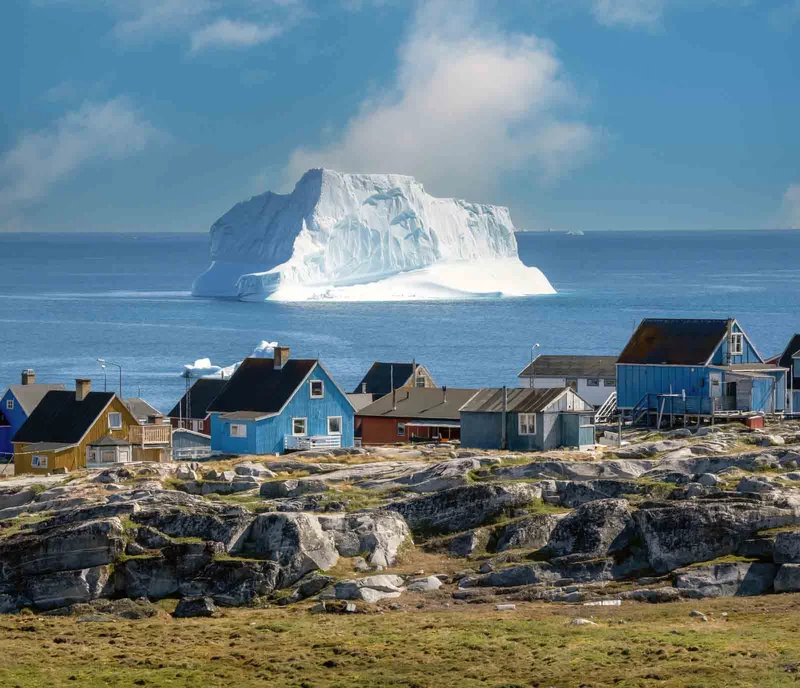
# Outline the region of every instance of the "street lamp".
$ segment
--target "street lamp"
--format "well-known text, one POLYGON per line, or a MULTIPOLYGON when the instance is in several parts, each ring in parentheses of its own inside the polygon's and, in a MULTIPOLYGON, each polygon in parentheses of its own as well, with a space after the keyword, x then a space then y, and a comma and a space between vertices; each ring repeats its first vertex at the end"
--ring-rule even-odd
POLYGON ((535 387, 535 365, 534 360, 535 362, 534 354, 536 350, 540 347, 540 343, 535 343, 531 348, 531 368, 532 372, 531 381, 531 388, 535 387))
POLYGON ((122 381, 122 368, 120 364, 105 360, 105 359, 100 358, 95 359, 104 366, 107 365, 111 365, 117 367, 119 370, 119 396, 121 400, 123 397, 122 390, 123 392, 122 381))
POLYGON ((104 392, 107 392, 107 375, 106 366, 104 363, 100 365, 103 372, 104 378, 104 392))

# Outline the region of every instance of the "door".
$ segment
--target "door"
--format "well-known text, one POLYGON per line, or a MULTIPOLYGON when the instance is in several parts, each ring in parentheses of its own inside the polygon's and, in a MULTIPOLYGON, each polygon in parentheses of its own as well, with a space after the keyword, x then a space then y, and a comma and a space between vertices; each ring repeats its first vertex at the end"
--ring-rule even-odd
POLYGON ((722 372, 711 372, 709 374, 710 395, 712 400, 713 409, 717 410, 721 410, 722 386, 722 372))

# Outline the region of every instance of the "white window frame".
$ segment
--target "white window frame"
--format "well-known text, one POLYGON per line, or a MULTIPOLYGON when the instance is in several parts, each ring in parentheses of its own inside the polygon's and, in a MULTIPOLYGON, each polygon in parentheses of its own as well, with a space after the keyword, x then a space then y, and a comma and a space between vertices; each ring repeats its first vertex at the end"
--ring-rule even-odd
POLYGON ((123 425, 122 417, 122 413, 118 412, 110 412, 108 415, 108 425, 111 430, 117 430, 122 429, 123 425), (115 425, 112 421, 112 417, 119 417, 119 423, 115 425))
POLYGON ((234 438, 247 439, 247 424, 241 423, 231 423, 229 430, 229 436, 234 438))
POLYGON ((308 419, 305 417, 297 417, 292 419, 292 435, 296 437, 302 437, 307 436, 308 432, 308 419), (303 431, 298 433, 295 429, 295 423, 302 420, 303 426, 303 431))
POLYGON ((342 421, 342 416, 329 416, 327 419, 327 423, 328 435, 341 435, 343 426, 342 421), (331 431, 331 420, 338 420, 339 430, 337 431, 331 431))
POLYGON ((404 422, 398 422, 397 425, 396 432, 398 437, 405 437, 406 435, 406 423, 404 422))
POLYGON ((586 381, 587 387, 600 387, 600 378, 587 378, 586 381))
POLYGON ((6 410, 14 410, 14 399, 7 399, 6 402, 6 410))
POLYGON ((48 468, 48 457, 45 455, 33 455, 31 462, 31 467, 42 468, 48 468))
POLYGON ((418 388, 425 388, 427 383, 426 377, 423 375, 417 375, 415 379, 415 387, 418 388))
POLYGON ((325 396, 325 386, 323 380, 309 380, 309 393, 311 399, 323 399, 325 396), (314 388, 315 384, 321 385, 320 386, 321 391, 320 394, 314 394, 314 388))
POLYGON ((730 334, 729 351, 729 355, 734 356, 744 355, 744 333, 734 332, 730 334))
POLYGON ((611 387, 616 388, 616 378, 604 378, 604 387, 611 387))
POLYGON ((518 416, 518 431, 520 436, 529 436, 536 435, 537 427, 536 413, 520 413, 518 416), (524 418, 526 422, 522 422, 524 418))

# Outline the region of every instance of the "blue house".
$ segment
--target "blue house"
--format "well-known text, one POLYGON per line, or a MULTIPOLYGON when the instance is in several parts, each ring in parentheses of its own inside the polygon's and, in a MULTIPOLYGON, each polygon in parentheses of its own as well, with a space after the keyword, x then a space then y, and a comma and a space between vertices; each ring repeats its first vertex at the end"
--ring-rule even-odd
POLYGON ((346 395, 318 360, 290 359, 289 347, 275 347, 273 359, 249 358, 244 361, 209 407, 211 419, 211 451, 235 454, 268 454, 300 449, 350 447, 354 445, 354 409, 346 395))
POLYGON ((594 406, 580 397, 570 388, 520 388, 482 389, 460 408, 461 424, 461 443, 463 447, 483 449, 508 449, 514 451, 538 451, 566 447, 589 447, 595 445, 594 406))
POLYGON ((794 334, 787 346, 781 355, 775 357, 769 362, 774 362, 780 367, 786 368, 790 370, 787 376, 788 381, 787 400, 787 412, 795 414, 800 413, 800 334, 794 334))
POLYGON ((30 369, 22 371, 21 384, 17 385, 11 385, 0 398, 0 459, 13 457, 12 439, 38 405, 47 392, 54 390, 63 390, 64 386, 60 384, 36 384, 35 379, 35 372, 30 369))
POLYGON ((634 415, 641 413, 704 415, 726 414, 733 415, 750 412, 772 413, 785 411, 787 369, 765 362, 737 321, 732 319, 644 319, 622 352, 617 362, 617 404, 620 409, 632 411, 634 415))

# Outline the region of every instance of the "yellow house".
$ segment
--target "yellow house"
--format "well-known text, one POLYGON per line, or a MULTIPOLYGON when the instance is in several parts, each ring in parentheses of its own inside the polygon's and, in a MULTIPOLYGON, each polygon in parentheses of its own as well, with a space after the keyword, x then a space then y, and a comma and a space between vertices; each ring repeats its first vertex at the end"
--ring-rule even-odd
POLYGON ((119 397, 110 392, 91 392, 91 380, 77 379, 75 392, 58 390, 48 392, 13 438, 15 474, 31 473, 46 474, 58 469, 76 470, 87 466, 129 462, 136 460, 153 461, 168 460, 171 441, 171 429, 169 425, 142 426, 119 397))

